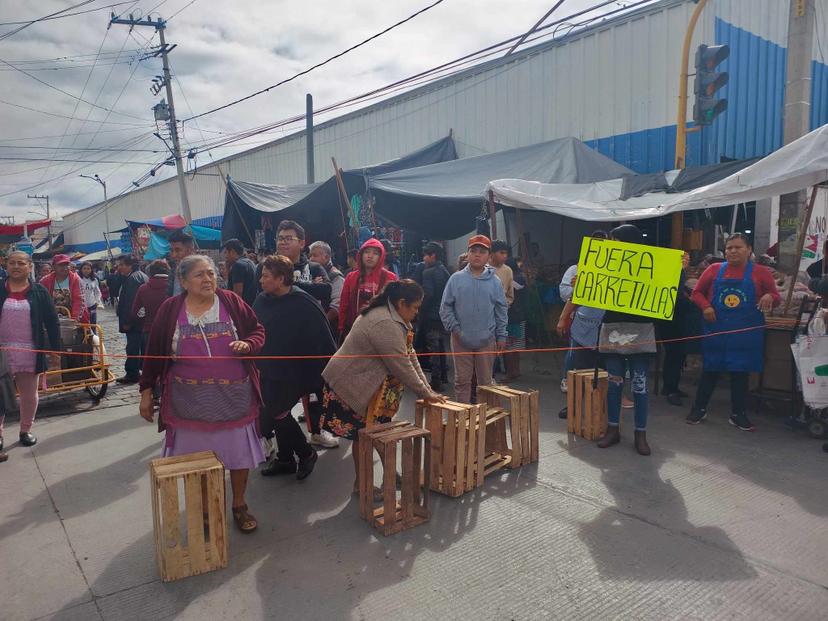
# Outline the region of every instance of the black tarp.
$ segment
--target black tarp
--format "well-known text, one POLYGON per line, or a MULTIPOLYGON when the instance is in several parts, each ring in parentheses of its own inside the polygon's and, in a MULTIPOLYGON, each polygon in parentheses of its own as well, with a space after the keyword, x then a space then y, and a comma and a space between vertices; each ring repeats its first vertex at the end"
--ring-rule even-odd
MULTIPOLYGON (((271 220, 274 226, 282 219, 296 220, 304 227, 309 238, 326 240, 332 242, 342 235, 343 229, 343 215, 347 209, 340 197, 335 176, 322 183, 291 186, 284 186, 244 182, 228 179, 222 228, 222 239, 239 238, 246 246, 253 247, 252 232, 262 228, 262 215, 278 213, 278 217, 271 220)), ((457 159, 456 149, 453 138, 449 136, 402 157, 379 164, 343 171, 343 181, 349 197, 366 192, 366 179, 371 176, 457 159)))
POLYGON ((373 176, 368 181, 375 200, 375 211, 401 226, 419 231, 432 239, 452 239, 471 231, 475 225, 475 217, 480 214, 487 184, 495 179, 514 178, 550 183, 588 183, 621 177, 634 172, 571 137, 504 151, 373 176))

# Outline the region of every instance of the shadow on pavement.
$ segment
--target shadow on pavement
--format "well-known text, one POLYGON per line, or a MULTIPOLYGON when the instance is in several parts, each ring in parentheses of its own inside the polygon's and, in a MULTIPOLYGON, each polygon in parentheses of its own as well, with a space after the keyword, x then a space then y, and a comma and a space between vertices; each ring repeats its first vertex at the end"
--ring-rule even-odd
MULTIPOLYGON (((686 505, 681 494, 669 480, 663 480, 659 474, 660 467, 675 454, 665 449, 654 450, 650 457, 641 457, 632 452, 631 439, 622 432, 622 443, 603 451, 593 444, 571 443, 571 455, 600 470, 601 480, 614 498, 615 506, 606 508, 593 520, 580 526, 579 535, 589 549, 598 571, 605 578, 640 581, 663 580, 689 580, 698 581, 745 580, 755 577, 756 573, 730 538, 721 528, 709 526, 698 527, 689 522, 686 505), (679 532, 695 540, 729 552, 728 562, 710 566, 702 565, 685 556, 689 552, 687 542, 677 541, 674 547, 645 544, 646 536, 641 529, 655 526, 679 532)), ((671 539, 665 535, 659 539, 671 539)))

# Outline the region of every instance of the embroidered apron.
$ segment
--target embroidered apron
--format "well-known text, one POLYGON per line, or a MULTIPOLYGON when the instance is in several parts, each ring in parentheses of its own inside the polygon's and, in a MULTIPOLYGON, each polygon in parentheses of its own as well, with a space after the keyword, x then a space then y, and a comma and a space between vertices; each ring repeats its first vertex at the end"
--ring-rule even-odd
POLYGON ((764 329, 757 329, 707 336, 716 333, 747 328, 756 328, 764 325, 764 315, 757 308, 757 300, 755 287, 752 277, 753 263, 748 261, 743 278, 724 278, 727 263, 722 263, 713 285, 712 306, 716 314, 716 321, 712 323, 705 322, 705 337, 702 343, 704 371, 760 372, 763 368, 764 348, 764 329))
POLYGON ((176 351, 177 358, 171 368, 169 386, 172 408, 169 418, 171 426, 179 425, 192 428, 229 428, 241 426, 248 419, 252 420, 253 391, 250 379, 241 360, 225 359, 211 359, 212 356, 232 356, 229 344, 237 338, 229 315, 223 306, 219 306, 219 321, 211 323, 192 325, 187 318, 186 308, 183 304, 178 320, 179 336, 176 351), (207 356, 199 359, 181 359, 186 356, 207 356))

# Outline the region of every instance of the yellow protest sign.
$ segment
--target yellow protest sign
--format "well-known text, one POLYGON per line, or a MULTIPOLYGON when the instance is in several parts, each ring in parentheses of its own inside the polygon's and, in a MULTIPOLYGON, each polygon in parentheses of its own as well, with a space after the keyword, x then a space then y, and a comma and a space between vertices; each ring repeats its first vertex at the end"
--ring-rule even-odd
POLYGON ((577 277, 572 299, 575 304, 666 320, 672 319, 675 307, 682 264, 683 251, 679 250, 587 237, 583 241, 579 259, 577 277))

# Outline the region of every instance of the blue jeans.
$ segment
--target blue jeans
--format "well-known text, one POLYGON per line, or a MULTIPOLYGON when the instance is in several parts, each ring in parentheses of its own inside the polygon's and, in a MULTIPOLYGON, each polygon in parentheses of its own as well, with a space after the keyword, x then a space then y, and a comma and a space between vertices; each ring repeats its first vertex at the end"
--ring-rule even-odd
POLYGON ((614 354, 606 354, 605 359, 605 367, 609 374, 609 379, 607 403, 608 411, 608 424, 612 426, 618 426, 620 421, 621 406, 624 378, 628 368, 630 373, 634 405, 634 419, 636 431, 645 431, 648 415, 648 403, 647 376, 651 360, 651 355, 637 355, 625 356, 614 354))
MULTIPOLYGON (((563 378, 561 379, 566 379, 568 374, 568 370, 573 370, 574 353, 575 353, 572 349, 568 349, 565 354, 563 372, 563 378)), ((578 347, 578 345, 575 341, 570 338, 569 343, 569 348, 578 347)))

